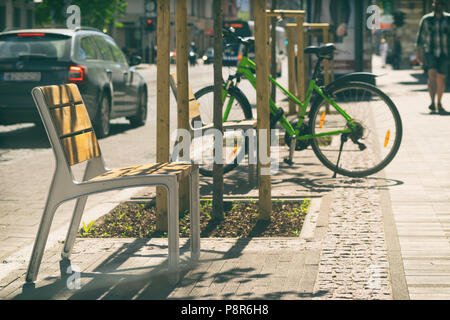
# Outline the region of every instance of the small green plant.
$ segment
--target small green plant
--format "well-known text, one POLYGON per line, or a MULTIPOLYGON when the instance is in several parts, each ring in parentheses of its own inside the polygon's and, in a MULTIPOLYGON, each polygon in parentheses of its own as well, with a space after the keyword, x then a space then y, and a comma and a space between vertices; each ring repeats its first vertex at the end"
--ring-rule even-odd
POLYGON ((93 219, 87 226, 83 220, 82 227, 83 225, 82 230, 82 235, 85 236, 89 235, 91 231, 92 231, 96 228, 93 227, 94 221, 93 219))

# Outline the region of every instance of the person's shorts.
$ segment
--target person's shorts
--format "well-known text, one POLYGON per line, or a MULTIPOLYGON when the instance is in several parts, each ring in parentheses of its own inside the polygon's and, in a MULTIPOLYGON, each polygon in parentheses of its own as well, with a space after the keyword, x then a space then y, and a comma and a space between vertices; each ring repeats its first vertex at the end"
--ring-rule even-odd
POLYGON ((447 75, 448 71, 449 59, 446 55, 442 55, 439 57, 434 56, 433 54, 427 53, 426 54, 426 65, 428 69, 433 69, 437 70, 438 73, 442 74, 447 75))

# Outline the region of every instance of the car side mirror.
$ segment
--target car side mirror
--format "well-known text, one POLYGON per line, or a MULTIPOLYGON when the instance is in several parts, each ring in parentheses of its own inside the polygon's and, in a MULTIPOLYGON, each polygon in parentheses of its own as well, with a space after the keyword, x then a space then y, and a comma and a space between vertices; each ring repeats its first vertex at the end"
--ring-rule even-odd
POLYGON ((142 60, 142 57, 140 56, 134 55, 130 57, 130 66, 135 66, 141 64, 142 60))

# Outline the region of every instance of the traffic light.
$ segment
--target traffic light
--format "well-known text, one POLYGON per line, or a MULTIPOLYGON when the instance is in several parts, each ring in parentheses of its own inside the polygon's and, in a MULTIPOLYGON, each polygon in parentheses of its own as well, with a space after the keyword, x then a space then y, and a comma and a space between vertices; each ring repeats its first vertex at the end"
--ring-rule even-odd
POLYGON ((156 22, 156 18, 146 18, 145 21, 146 30, 149 32, 153 32, 156 28, 155 29, 156 22))
POLYGON ((398 11, 394 13, 394 23, 396 27, 400 27, 404 25, 405 12, 398 11))

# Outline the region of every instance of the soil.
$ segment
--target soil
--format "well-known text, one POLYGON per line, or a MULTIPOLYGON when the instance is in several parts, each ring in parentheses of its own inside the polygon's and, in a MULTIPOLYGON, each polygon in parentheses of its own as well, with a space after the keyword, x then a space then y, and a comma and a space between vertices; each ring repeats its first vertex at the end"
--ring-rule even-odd
MULTIPOLYGON (((225 211, 223 220, 212 219, 212 200, 205 200, 200 202, 200 215, 201 237, 225 237, 229 238, 272 237, 294 237, 299 236, 304 220, 310 204, 310 200, 291 201, 285 200, 273 201, 272 208, 272 213, 270 221, 258 220, 258 205, 256 201, 242 201, 224 202, 225 211)), ((80 237, 101 238, 121 237, 134 238, 166 237, 168 233, 155 230, 156 222, 156 212, 154 203, 148 202, 143 203, 125 202, 118 206, 106 215, 96 221, 91 221, 87 226, 84 222, 79 234, 80 237)), ((180 219, 180 237, 189 237, 190 231, 190 223, 189 214, 187 211, 180 219)))

